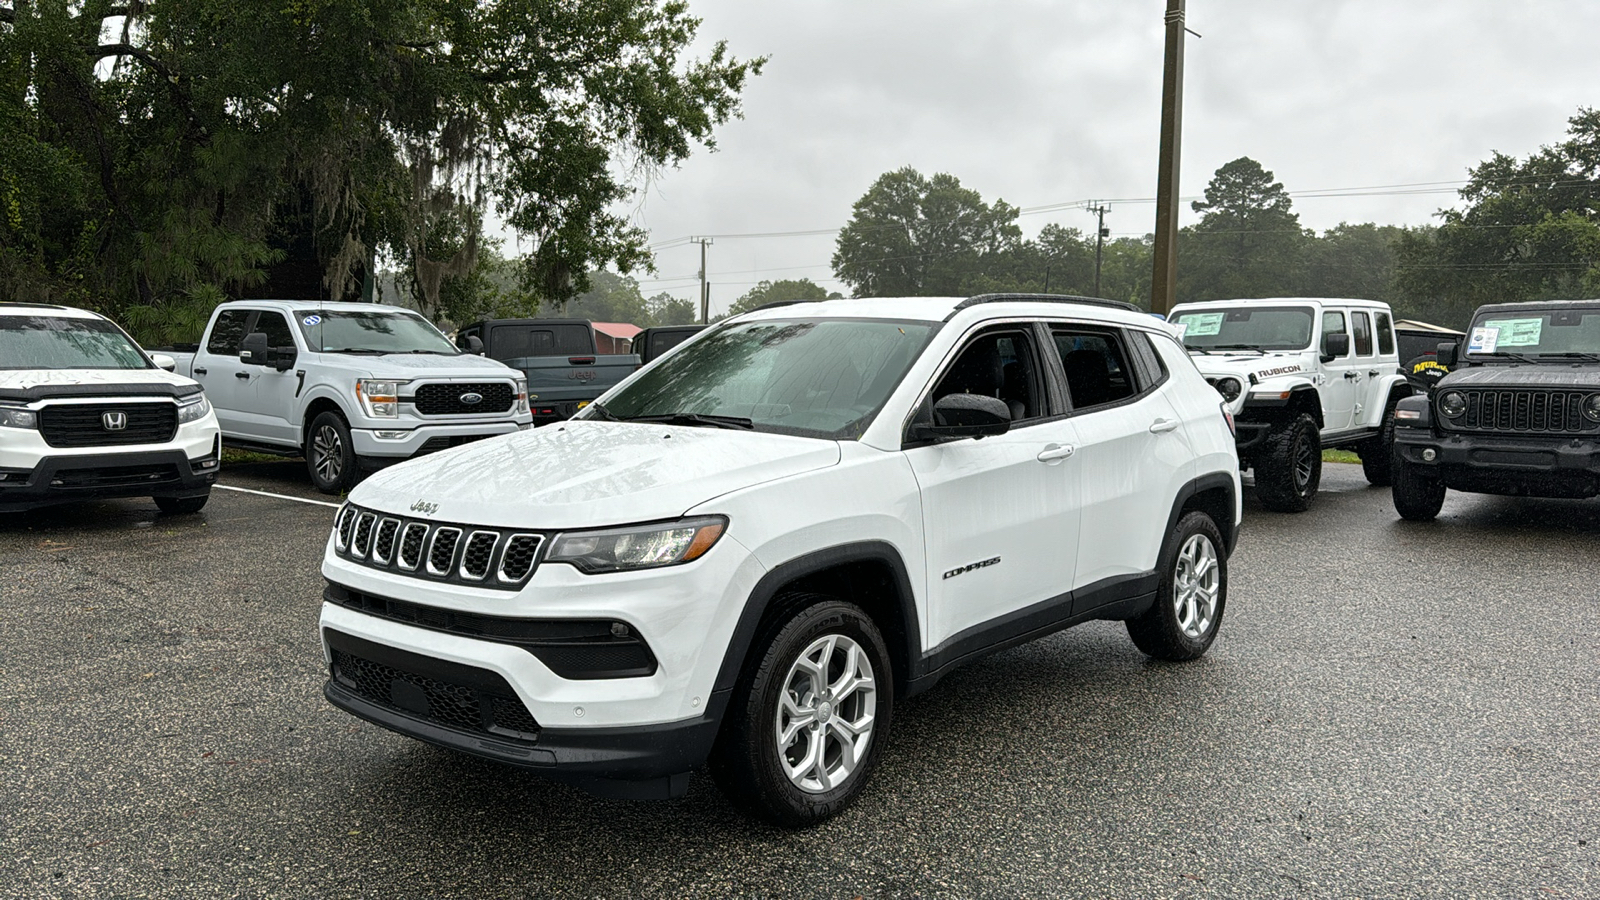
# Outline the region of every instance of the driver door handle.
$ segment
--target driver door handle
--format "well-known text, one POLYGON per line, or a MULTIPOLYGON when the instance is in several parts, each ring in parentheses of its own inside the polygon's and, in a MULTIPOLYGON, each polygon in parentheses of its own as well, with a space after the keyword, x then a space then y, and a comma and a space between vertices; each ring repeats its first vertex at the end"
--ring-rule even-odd
POLYGON ((1163 433, 1175 430, 1179 426, 1179 421, 1162 418, 1157 418, 1149 427, 1150 433, 1163 433))
POLYGON ((1343 377, 1348 380, 1356 380, 1360 378, 1359 372, 1347 371, 1343 377))
POLYGON ((248 380, 250 376, 248 372, 240 371, 234 373, 236 378, 244 380, 248 380))
POLYGON ((202 376, 206 375, 208 370, 203 367, 194 367, 192 370, 194 374, 202 376))
POLYGON ((1072 445, 1048 444, 1036 457, 1039 461, 1048 463, 1066 459, 1074 454, 1076 448, 1072 445))

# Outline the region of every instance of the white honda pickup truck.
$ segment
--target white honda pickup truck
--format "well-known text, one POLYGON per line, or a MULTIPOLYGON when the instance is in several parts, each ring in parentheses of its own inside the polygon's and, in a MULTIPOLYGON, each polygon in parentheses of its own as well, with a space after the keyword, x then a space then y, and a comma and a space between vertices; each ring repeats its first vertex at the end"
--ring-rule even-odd
POLYGON ((856 798, 886 743, 897 703, 974 658, 1092 619, 1122 620, 1139 651, 1162 660, 1196 659, 1211 645, 1226 607, 1227 564, 1240 520, 1239 469, 1229 417, 1167 325, 1116 302, 1018 294, 970 298, 859 299, 772 305, 724 322, 638 371, 567 422, 401 464, 358 484, 336 516, 321 569, 327 581, 320 622, 332 704, 399 733, 625 797, 674 797, 703 762, 733 801, 788 826, 815 823, 856 798))
POLYGON ((513 433, 531 425, 525 375, 499 362, 461 351, 420 314, 402 308, 362 303, 322 303, 273 300, 225 302, 215 310, 199 345, 190 352, 168 350, 180 372, 202 383, 216 410, 226 445, 283 455, 304 455, 313 485, 325 493, 340 494, 354 485, 361 469, 374 469, 411 457, 489 437, 513 433))
POLYGON ((147 354, 113 322, 92 312, 55 305, 0 303, 0 512, 13 512, 62 502, 125 497, 151 497, 164 513, 195 513, 205 505, 219 469, 219 426, 199 383, 164 370, 172 361, 147 354))

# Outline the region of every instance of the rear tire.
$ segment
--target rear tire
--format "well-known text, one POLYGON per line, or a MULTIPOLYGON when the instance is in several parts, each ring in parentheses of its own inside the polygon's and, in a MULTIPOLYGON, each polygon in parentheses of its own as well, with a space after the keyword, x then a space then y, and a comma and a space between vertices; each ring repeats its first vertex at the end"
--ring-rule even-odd
POLYGON ((1191 511, 1182 517, 1163 545, 1161 556, 1161 576, 1155 602, 1149 610, 1126 623, 1130 638, 1143 653, 1154 658, 1169 661, 1184 661, 1198 658, 1206 652, 1217 634, 1226 604, 1227 584, 1227 562, 1222 535, 1213 520, 1203 512, 1191 511))
POLYGON ((307 430, 305 452, 308 473, 314 487, 324 494, 338 495, 348 492, 355 484, 359 475, 359 468, 348 425, 342 415, 333 411, 324 411, 314 418, 307 430))
POLYGON ((206 504, 209 498, 209 493, 196 497, 156 497, 152 498, 162 513, 172 515, 198 513, 206 504))
POLYGON ((1412 521, 1431 521, 1437 516, 1442 507, 1447 488, 1439 478, 1396 455, 1392 464, 1393 472, 1392 495, 1395 508, 1402 518, 1412 521))
POLYGON ((1392 482, 1393 445, 1395 432, 1395 410, 1399 398, 1395 397, 1386 405, 1379 433, 1364 443, 1358 450, 1365 476, 1372 486, 1390 486, 1392 482))
POLYGON ((1260 451, 1254 454, 1257 496, 1267 509, 1280 512, 1300 512, 1305 510, 1317 492, 1322 467, 1320 435, 1315 419, 1309 414, 1301 413, 1293 421, 1270 432, 1260 451))
POLYGON ((728 800, 757 816, 790 828, 816 825, 846 808, 857 799, 879 757, 891 723, 894 681, 884 640, 874 622, 857 606, 819 595, 800 598, 812 602, 778 626, 741 677, 709 762, 712 776, 728 800))

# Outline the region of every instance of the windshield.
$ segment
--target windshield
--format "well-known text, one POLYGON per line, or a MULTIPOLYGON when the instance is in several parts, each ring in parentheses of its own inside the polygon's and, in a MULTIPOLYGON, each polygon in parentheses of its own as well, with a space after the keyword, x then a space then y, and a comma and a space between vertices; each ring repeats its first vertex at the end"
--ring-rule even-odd
POLYGON ((935 323, 885 320, 796 319, 743 322, 724 326, 642 372, 637 379, 605 398, 603 409, 585 409, 582 418, 646 419, 677 420, 684 424, 735 424, 763 431, 833 439, 857 439, 878 412, 937 329, 935 323), (683 416, 717 417, 698 422, 683 416))
POLYGON ((77 369, 149 369, 151 365, 139 348, 115 325, 103 319, 85 319, 54 316, 0 315, 0 370, 77 369))
POLYGON ((1516 357, 1579 357, 1600 355, 1600 306, 1573 309, 1531 309, 1512 312, 1504 309, 1480 314, 1474 321, 1468 333, 1467 354, 1475 358, 1516 357))
POLYGON ((1295 306, 1212 309, 1187 309, 1179 312, 1172 321, 1181 331, 1184 345, 1190 349, 1250 349, 1266 351, 1293 351, 1306 349, 1311 343, 1313 324, 1312 308, 1295 306))
POLYGON ((424 353, 458 356, 460 351, 428 321, 416 314, 391 311, 336 311, 305 309, 294 314, 309 347, 324 352, 424 353))

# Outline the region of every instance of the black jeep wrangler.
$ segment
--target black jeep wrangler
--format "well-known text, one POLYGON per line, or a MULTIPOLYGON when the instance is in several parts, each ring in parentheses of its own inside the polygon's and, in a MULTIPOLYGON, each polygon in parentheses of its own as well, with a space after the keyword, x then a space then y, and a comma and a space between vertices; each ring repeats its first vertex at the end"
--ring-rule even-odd
POLYGON ((1393 466, 1393 501, 1400 516, 1411 520, 1428 521, 1438 514, 1447 488, 1468 492, 1539 497, 1584 498, 1600 495, 1600 300, 1485 305, 1477 310, 1458 360, 1455 344, 1440 344, 1438 361, 1451 369, 1426 395, 1401 399, 1396 409, 1393 466))

